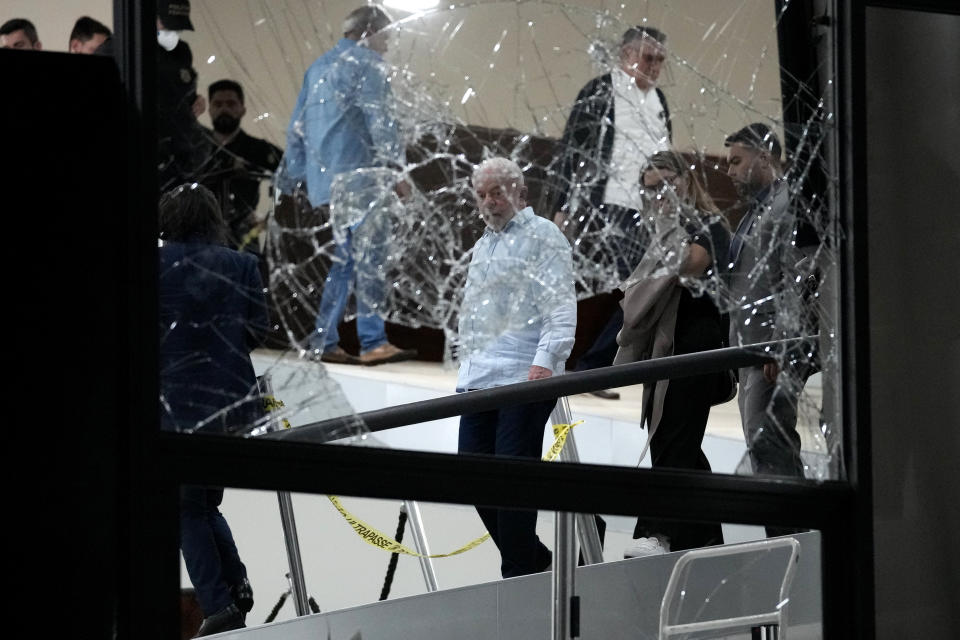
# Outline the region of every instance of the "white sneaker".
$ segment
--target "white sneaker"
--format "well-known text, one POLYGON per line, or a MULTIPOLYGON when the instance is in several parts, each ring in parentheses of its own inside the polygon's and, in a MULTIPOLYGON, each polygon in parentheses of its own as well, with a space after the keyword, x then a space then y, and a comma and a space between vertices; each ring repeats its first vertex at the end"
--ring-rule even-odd
POLYGON ((624 550, 624 558, 633 558, 664 554, 669 552, 669 546, 656 537, 643 537, 636 539, 635 545, 624 550))

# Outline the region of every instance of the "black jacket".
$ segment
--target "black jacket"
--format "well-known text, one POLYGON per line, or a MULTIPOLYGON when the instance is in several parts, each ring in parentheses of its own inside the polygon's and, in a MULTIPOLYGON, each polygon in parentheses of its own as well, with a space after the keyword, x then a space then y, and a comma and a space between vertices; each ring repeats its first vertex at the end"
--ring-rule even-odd
POLYGON ((191 179, 203 158, 203 134, 192 109, 197 96, 197 73, 192 64, 192 53, 187 43, 181 40, 171 52, 157 45, 157 95, 158 169, 161 191, 191 179))
MULTIPOLYGON (((560 147, 562 154, 554 174, 553 189, 556 197, 552 211, 568 211, 570 202, 574 196, 581 200, 585 198, 595 207, 599 207, 602 203, 608 177, 607 170, 610 164, 614 141, 614 128, 615 124, 613 84, 611 74, 607 73, 588 82, 579 92, 566 124, 560 147), (578 194, 578 183, 581 190, 578 194)), ((667 100, 661 89, 655 88, 664 110, 664 115, 669 137, 672 142, 672 128, 667 100)))
POLYGON ((262 400, 256 391, 257 381, 249 353, 259 345, 268 327, 266 305, 256 258, 221 246, 202 243, 165 242, 159 251, 159 282, 161 426, 170 430, 188 430, 204 422, 204 430, 214 432, 230 431, 249 424, 261 416, 263 411, 262 400))
POLYGON ((255 225, 254 215, 259 204, 261 180, 267 179, 277 169, 283 152, 268 141, 251 136, 240 129, 228 144, 220 146, 215 139, 212 131, 203 128, 205 146, 203 163, 194 176, 196 180, 211 189, 221 203, 222 213, 230 229, 231 235, 229 244, 233 248, 240 246, 245 236, 255 225))

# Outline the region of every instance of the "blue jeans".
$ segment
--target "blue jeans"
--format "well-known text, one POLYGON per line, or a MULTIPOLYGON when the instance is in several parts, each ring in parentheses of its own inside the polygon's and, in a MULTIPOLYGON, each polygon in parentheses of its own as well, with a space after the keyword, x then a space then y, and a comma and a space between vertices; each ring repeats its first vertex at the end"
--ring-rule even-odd
POLYGON ((223 489, 216 487, 185 486, 180 487, 180 545, 186 567, 198 601, 205 616, 209 616, 233 603, 231 587, 238 584, 247 576, 245 567, 240 558, 229 526, 218 509, 223 497, 223 489))
POLYGON ((326 353, 339 345, 338 325, 343 316, 352 285, 356 279, 357 289, 357 331, 362 353, 387 343, 384 319, 370 308, 372 303, 382 306, 385 299, 384 279, 377 272, 377 267, 383 260, 377 251, 366 251, 362 257, 359 271, 357 266, 352 248, 352 233, 348 231, 344 242, 337 244, 334 257, 325 282, 313 333, 309 340, 310 347, 326 353))
MULTIPOLYGON (((539 459, 542 451, 544 426, 557 400, 548 400, 471 414, 462 415, 460 422, 458 452, 463 453, 484 454, 539 459)), ((477 511, 501 554, 501 573, 504 578, 525 575, 544 571, 551 561, 552 555, 535 533, 537 511, 498 509, 477 506, 477 511)))

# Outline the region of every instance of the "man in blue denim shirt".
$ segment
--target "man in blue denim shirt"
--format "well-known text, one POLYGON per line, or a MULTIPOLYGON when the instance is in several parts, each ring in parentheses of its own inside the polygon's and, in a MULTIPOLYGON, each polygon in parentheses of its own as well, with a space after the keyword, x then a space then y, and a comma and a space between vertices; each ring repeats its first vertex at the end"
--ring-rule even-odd
MULTIPOLYGON (((482 163, 473 173, 473 185, 480 213, 488 228, 474 247, 467 275, 459 322, 459 343, 460 365, 457 391, 466 391, 561 375, 573 345, 576 325, 576 302, 570 245, 553 222, 536 215, 525 203, 526 189, 520 167, 506 158, 493 158, 482 163)), ((461 416, 458 452, 539 458, 542 452, 544 425, 557 401, 551 399, 461 416)), ((501 572, 504 578, 541 572, 550 566, 552 555, 535 534, 537 511, 502 510, 476 507, 479 514, 501 554, 501 572)))
MULTIPOLYGON (((336 178, 360 170, 377 167, 402 168, 405 161, 404 150, 397 123, 391 112, 389 83, 383 67, 382 54, 387 50, 387 34, 382 32, 391 20, 380 8, 364 5, 350 13, 343 24, 344 35, 333 48, 318 58, 308 69, 288 129, 284 163, 277 180, 281 193, 293 194, 299 183, 305 182, 309 202, 313 207, 330 209, 331 189, 336 178)), ((356 259, 367 262, 379 259, 373 255, 357 256, 351 245, 352 235, 363 221, 338 229, 339 222, 334 215, 336 250, 325 284, 313 332, 308 340, 314 358, 327 362, 369 365, 414 358, 417 351, 399 349, 387 341, 383 318, 374 311, 376 303, 366 295, 357 295, 357 329, 361 350, 360 358, 347 353, 339 345, 338 324, 343 316, 351 286, 356 276, 356 259)), ((409 186, 401 181, 396 187, 398 196, 409 194, 409 186)), ((369 202, 382 200, 377 193, 370 193, 369 202)), ((368 211, 367 215, 377 216, 379 211, 368 211)))

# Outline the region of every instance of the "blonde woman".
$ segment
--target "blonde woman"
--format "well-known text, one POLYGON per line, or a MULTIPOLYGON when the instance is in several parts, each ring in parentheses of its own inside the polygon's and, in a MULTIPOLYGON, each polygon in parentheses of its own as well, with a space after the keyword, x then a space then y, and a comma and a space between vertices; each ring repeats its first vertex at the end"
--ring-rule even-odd
MULTIPOLYGON (((644 199, 643 214, 650 233, 650 242, 642 261, 624 284, 624 326, 617 339, 620 346, 615 364, 725 347, 727 321, 716 303, 720 287, 719 269, 726 264, 730 238, 729 227, 681 154, 671 151, 655 153, 641 175, 644 199)), ((730 376, 727 372, 693 376, 645 385, 643 421, 647 426, 653 467, 711 471, 710 465, 701 448, 710 406, 731 396, 730 376)), ((638 545, 625 551, 628 558, 723 543, 720 524, 697 524, 651 521, 640 518, 633 533, 638 545)))

